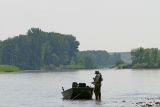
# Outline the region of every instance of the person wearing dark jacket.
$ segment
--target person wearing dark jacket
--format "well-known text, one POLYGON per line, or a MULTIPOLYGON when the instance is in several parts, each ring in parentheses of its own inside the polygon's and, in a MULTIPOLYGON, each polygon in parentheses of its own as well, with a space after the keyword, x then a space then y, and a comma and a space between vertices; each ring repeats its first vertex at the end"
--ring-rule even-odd
POLYGON ((91 83, 93 83, 95 87, 94 86, 94 91, 96 99, 97 100, 101 100, 101 83, 103 79, 101 73, 99 71, 95 71, 96 76, 94 76, 96 77, 92 79, 95 81, 91 83))

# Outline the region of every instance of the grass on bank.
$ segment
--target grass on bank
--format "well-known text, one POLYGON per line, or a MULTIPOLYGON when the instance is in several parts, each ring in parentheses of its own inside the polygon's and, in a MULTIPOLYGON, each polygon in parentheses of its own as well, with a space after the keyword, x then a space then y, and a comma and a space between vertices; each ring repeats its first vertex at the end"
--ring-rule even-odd
POLYGON ((64 68, 67 69, 83 69, 87 68, 83 65, 77 65, 71 64, 73 65, 65 65, 64 68))
POLYGON ((71 64, 69 65, 61 65, 57 66, 53 65, 46 65, 41 68, 41 69, 48 70, 54 70, 67 69, 95 69, 98 67, 87 67, 83 65, 79 64, 71 64))
POLYGON ((0 72, 16 72, 21 70, 19 67, 11 65, 0 65, 0 72))

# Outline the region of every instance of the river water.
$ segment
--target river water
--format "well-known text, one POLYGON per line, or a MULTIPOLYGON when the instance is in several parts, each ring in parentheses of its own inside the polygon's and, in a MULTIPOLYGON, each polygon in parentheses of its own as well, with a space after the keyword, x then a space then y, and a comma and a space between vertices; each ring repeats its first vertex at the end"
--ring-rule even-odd
POLYGON ((33 71, 14 73, 0 73, 0 107, 83 107, 135 107, 137 102, 140 102, 148 100, 155 100, 160 101, 160 70, 133 70, 127 69, 123 70, 109 69, 99 69, 103 76, 102 93, 102 101, 96 101, 93 95, 93 100, 63 100, 61 94, 62 88, 61 90, 62 85, 65 89, 71 88, 73 82, 83 82, 87 83, 87 85, 91 86, 92 79, 95 75, 93 70, 87 70, 67 71, 45 72, 40 72, 36 73, 33 71))

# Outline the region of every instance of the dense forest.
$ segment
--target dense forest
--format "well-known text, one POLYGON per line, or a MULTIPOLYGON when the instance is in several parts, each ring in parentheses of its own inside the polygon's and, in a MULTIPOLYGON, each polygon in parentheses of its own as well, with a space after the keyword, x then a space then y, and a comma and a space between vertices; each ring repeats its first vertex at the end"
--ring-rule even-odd
POLYGON ((141 47, 136 49, 131 50, 131 51, 132 67, 135 68, 160 68, 160 50, 157 48, 146 48, 146 49, 141 47))
POLYGON ((118 52, 121 56, 121 60, 122 60, 127 63, 131 63, 132 61, 131 57, 131 53, 129 52, 118 52))
POLYGON ((73 62, 75 62, 72 64, 79 65, 80 65, 85 68, 99 68, 110 67, 116 64, 117 61, 121 60, 121 55, 118 53, 111 53, 111 54, 104 50, 96 50, 98 51, 93 50, 90 50, 86 51, 82 51, 78 52, 76 56, 73 58, 73 62))
POLYGON ((2 64, 11 65, 15 65, 20 67, 24 69, 39 69, 43 66, 53 64, 51 65, 57 66, 70 63, 71 59, 78 51, 79 42, 75 40, 77 39, 71 35, 63 35, 59 33, 49 32, 45 32, 37 28, 32 28, 30 29, 29 29, 26 35, 20 35, 13 38, 10 38, 1 42, 0 45, 0 63, 2 64))
POLYGON ((108 67, 114 65, 117 61, 121 59, 121 55, 118 53, 107 53, 109 52, 103 50, 95 51, 79 51, 78 49, 79 43, 74 36, 70 35, 68 35, 52 32, 45 32, 38 28, 30 28, 26 34, 17 36, 13 38, 10 38, 6 40, 0 42, 0 64, 3 65, 14 65, 19 67, 23 69, 41 69, 68 68, 97 68, 108 67))

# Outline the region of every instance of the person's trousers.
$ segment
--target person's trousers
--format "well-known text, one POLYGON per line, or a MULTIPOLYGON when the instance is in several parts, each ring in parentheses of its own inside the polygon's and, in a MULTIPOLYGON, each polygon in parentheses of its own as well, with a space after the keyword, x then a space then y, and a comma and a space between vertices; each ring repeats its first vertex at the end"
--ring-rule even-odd
POLYGON ((102 84, 98 83, 94 85, 96 86, 95 87, 94 91, 96 99, 97 100, 101 100, 101 85, 102 84))

